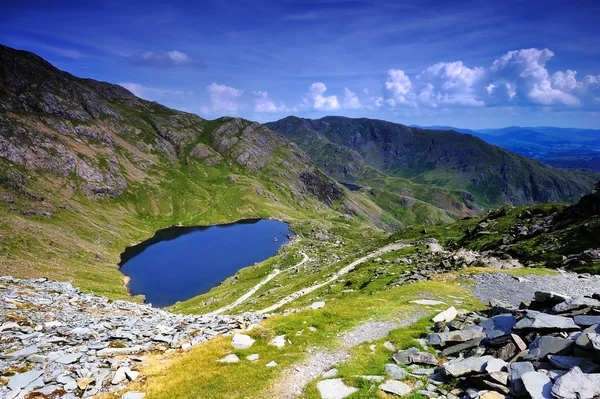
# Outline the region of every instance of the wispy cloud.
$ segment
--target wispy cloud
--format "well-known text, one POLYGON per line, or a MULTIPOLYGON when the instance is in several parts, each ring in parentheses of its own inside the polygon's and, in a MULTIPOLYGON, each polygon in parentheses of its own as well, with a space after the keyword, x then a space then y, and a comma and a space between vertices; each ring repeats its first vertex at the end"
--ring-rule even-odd
POLYGON ((215 112, 226 112, 237 113, 241 106, 240 98, 244 92, 244 90, 240 90, 226 85, 218 84, 214 82, 207 86, 207 91, 211 105, 211 110, 215 112))
POLYGON ((195 93, 191 91, 174 90, 157 88, 147 87, 137 83, 129 82, 119 83, 120 87, 121 86, 132 92, 135 95, 146 100, 157 101, 164 99, 166 97, 174 97, 191 96, 195 93))
POLYGON ((134 65, 159 68, 165 68, 189 66, 205 66, 202 62, 195 61, 186 53, 176 50, 161 52, 152 52, 150 51, 132 54, 128 58, 129 62, 134 65))

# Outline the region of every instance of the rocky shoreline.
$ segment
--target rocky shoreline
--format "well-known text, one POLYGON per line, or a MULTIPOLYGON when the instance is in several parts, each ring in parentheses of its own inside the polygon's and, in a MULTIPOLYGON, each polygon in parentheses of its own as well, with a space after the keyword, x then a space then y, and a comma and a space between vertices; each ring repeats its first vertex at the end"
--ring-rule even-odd
POLYGON ((220 315, 178 315, 143 304, 137 304, 125 301, 113 301, 97 295, 83 293, 68 282, 58 282, 45 279, 23 280, 7 277, 0 277, 0 376, 0 397, 9 399, 59 396, 64 399, 92 396, 101 393, 125 390, 129 382, 136 380, 139 376, 138 368, 147 353, 158 353, 176 350, 185 351, 218 335, 227 335, 247 328, 263 319, 261 315, 247 314, 232 317, 220 315))

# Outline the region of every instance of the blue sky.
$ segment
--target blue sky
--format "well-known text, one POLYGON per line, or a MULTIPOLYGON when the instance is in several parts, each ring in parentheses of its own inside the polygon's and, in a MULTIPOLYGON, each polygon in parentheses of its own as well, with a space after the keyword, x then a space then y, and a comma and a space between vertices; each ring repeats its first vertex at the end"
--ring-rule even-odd
POLYGON ((35 52, 62 69, 77 75, 122 84, 139 96, 212 119, 222 115, 235 115, 264 122, 292 115, 313 118, 331 115, 378 118, 407 124, 442 125, 476 128, 516 125, 543 125, 600 128, 600 31, 597 20, 600 10, 599 1, 459 1, 348 1, 326 0, 286 1, 110 1, 3 1, 0 16, 0 43, 35 52))

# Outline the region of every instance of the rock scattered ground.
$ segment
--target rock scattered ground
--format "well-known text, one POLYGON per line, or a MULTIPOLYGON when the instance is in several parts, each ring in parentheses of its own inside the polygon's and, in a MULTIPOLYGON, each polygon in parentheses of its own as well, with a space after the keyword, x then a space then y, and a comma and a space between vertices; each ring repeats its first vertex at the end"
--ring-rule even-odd
MULTIPOLYGON (((191 316, 175 314, 145 305, 122 301, 111 301, 103 297, 83 293, 69 284, 42 279, 32 280, 22 280, 0 276, 0 398, 19 399, 56 395, 60 395, 64 399, 93 396, 99 393, 124 390, 128 383, 138 378, 138 368, 144 360, 144 354, 148 352, 163 352, 173 350, 187 350, 220 334, 229 334, 263 320, 262 316, 249 314, 233 317, 218 315, 191 316)), ((242 337, 239 345, 251 345, 250 341, 242 337)), ((131 393, 128 398, 140 397, 131 393)))
POLYGON ((536 291, 551 291, 572 296, 591 295, 600 291, 600 276, 595 275, 561 272, 557 275, 528 275, 524 277, 515 277, 502 273, 482 273, 471 277, 476 282, 472 288, 472 292, 477 298, 486 303, 492 300, 500 300, 511 304, 517 307, 521 302, 532 300, 536 291))
MULTIPOLYGON (((431 319, 438 320, 431 328, 432 332, 420 343, 423 348, 435 347, 435 354, 416 347, 396 352, 385 366, 386 376, 369 376, 374 388, 397 397, 414 393, 431 398, 462 399, 499 399, 519 397, 528 397, 536 399, 587 399, 600 398, 600 293, 582 297, 577 290, 574 297, 549 291, 536 291, 531 300, 520 303, 518 307, 493 299, 489 307, 480 313, 449 308, 431 319)), ((321 377, 329 378, 316 385, 322 396, 342 399, 352 394, 341 378, 333 379, 337 373, 321 377)))

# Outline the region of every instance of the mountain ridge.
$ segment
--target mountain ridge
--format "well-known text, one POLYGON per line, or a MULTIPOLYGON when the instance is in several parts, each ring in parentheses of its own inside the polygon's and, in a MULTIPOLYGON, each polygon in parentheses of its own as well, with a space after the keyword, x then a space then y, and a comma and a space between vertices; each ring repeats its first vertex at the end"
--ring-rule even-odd
MULTIPOLYGON (((366 164, 388 175, 409 179, 414 183, 420 183, 452 190, 465 190, 478 200, 478 204, 487 207, 508 203, 517 205, 550 202, 572 201, 589 192, 598 175, 594 173, 571 171, 552 168, 540 162, 489 144, 477 137, 457 132, 420 129, 389 122, 363 118, 327 117, 316 120, 289 117, 276 122, 268 123, 267 126, 283 134, 299 144, 307 153, 315 155, 316 149, 304 146, 299 142, 315 135, 358 152, 366 164)), ((314 159, 319 166, 331 159, 314 159)))

